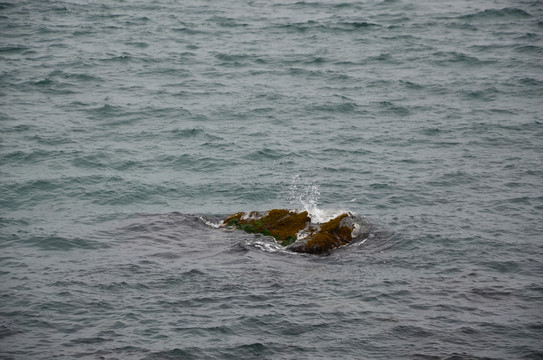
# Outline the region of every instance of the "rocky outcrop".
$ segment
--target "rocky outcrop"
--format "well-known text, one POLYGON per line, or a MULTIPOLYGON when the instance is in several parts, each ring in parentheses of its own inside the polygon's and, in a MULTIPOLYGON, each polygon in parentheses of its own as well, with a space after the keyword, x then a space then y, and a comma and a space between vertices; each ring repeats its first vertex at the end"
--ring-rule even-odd
POLYGON ((302 212, 284 209, 274 209, 266 212, 255 211, 247 213, 239 212, 228 217, 223 221, 223 226, 233 227, 251 233, 257 233, 273 237, 279 243, 292 251, 301 253, 322 254, 340 246, 348 244, 354 240, 366 237, 369 231, 369 227, 363 217, 356 216, 348 212, 340 215, 323 223, 314 223, 306 210, 302 212))

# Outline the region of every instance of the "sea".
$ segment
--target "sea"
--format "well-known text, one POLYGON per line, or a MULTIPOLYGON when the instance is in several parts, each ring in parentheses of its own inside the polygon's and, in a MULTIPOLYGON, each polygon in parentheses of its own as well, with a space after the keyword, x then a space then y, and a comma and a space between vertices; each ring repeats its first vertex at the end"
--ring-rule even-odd
POLYGON ((0 5, 0 359, 406 359, 410 360, 543 359, 543 3, 539 0, 359 0, 1 0, 0 5), (219 226, 232 213, 276 209, 307 211, 317 221, 345 211, 363 217, 372 226, 369 236, 322 255, 297 254, 280 247, 273 238, 219 226))

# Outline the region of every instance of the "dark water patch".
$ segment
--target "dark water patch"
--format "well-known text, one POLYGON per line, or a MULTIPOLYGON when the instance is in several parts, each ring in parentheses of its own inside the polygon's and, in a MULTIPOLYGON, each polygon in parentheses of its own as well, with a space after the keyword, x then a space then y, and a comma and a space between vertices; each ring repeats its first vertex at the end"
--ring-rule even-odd
POLYGON ((543 88, 543 79, 541 80, 531 77, 524 77, 518 80, 519 85, 520 84, 523 85, 536 87, 543 88))
POLYGON ((52 179, 41 179, 39 180, 30 180, 23 182, 13 183, 15 182, 6 182, 2 187, 4 194, 3 198, 0 201, 5 208, 8 209, 15 210, 22 207, 23 208, 28 204, 37 204, 46 201, 52 201, 57 193, 63 186, 63 181, 52 179))
POLYGON ((304 349, 298 346, 287 346, 265 342, 266 343, 258 342, 251 343, 235 346, 225 348, 220 350, 220 356, 224 358, 252 358, 256 359, 263 358, 271 358, 279 356, 291 354, 291 351, 295 350, 299 353, 304 353, 299 350, 304 349))
POLYGON ((240 66, 239 65, 246 60, 250 60, 250 59, 254 58, 254 55, 246 54, 230 54, 220 53, 214 56, 219 60, 223 61, 223 65, 227 63, 229 63, 240 66))
POLYGON ((4 340, 5 339, 11 336, 16 336, 25 332, 22 330, 16 325, 12 323, 5 323, 2 320, 2 324, 0 326, 0 339, 4 340))
POLYGON ((116 118, 127 113, 128 109, 122 106, 116 105, 111 105, 107 103, 106 104, 91 108, 86 108, 84 111, 90 115, 91 119, 100 120, 108 120, 116 118))
MULTIPOLYGON (((69 133, 58 133, 60 134, 44 135, 36 135, 28 138, 38 144, 47 146, 48 147, 56 147, 60 145, 74 144, 78 143, 75 140, 71 139, 69 133)), ((65 151, 61 150, 55 150, 57 151, 52 151, 51 156, 60 155, 65 151)))
POLYGON ((73 354, 74 358, 88 358, 90 357, 94 359, 108 359, 137 358, 141 358, 150 352, 150 350, 142 347, 132 346, 121 346, 117 347, 113 347, 110 349, 103 349, 99 350, 91 349, 84 349, 87 351, 80 351, 83 349, 78 349, 78 351, 73 354))
MULTIPOLYGON (((138 74, 140 76, 149 76, 153 77, 160 76, 168 78, 173 78, 180 79, 184 78, 188 79, 192 77, 192 72, 188 69, 173 68, 168 65, 163 67, 157 67, 150 69, 146 68, 141 70, 138 74)), ((178 55, 180 60, 187 64, 194 63, 191 59, 193 55, 190 53, 183 53, 178 55)), ((157 94, 164 94, 163 90, 158 90, 157 94)), ((180 86, 175 84, 168 84, 168 86, 180 86)))
POLYGON ((165 359, 163 360, 185 359, 189 360, 194 359, 201 359, 210 356, 208 353, 200 348, 194 347, 188 347, 183 349, 175 348, 169 350, 157 351, 145 356, 142 360, 158 360, 165 359))
POLYGON ((382 101, 378 103, 378 105, 385 113, 388 113, 399 116, 406 116, 410 115, 410 112, 408 108, 403 106, 397 105, 394 103, 390 101, 382 101))
POLYGON ((442 175, 436 180, 430 180, 428 183, 429 185, 442 187, 442 186, 446 187, 455 186, 465 186, 471 184, 476 183, 478 180, 476 176, 463 171, 455 171, 453 172, 448 172, 442 175))
POLYGON ((494 62, 489 60, 481 60, 474 56, 459 52, 453 51, 446 52, 440 51, 433 54, 433 62, 439 65, 456 64, 462 64, 472 66, 478 66, 487 65, 494 62))
POLYGON ((380 27, 380 25, 378 24, 367 22, 350 22, 352 23, 347 23, 345 24, 356 28, 365 28, 376 27, 380 27))
POLYGON ((50 72, 48 76, 52 78, 56 77, 64 79, 70 79, 79 83, 80 82, 94 82, 92 81, 100 82, 104 80, 102 78, 91 74, 85 73, 75 73, 67 72, 63 70, 55 70, 51 72, 50 72))
POLYGON ((495 101, 496 97, 500 94, 500 91, 495 87, 491 87, 481 90, 462 90, 459 94, 469 100, 495 101))
POLYGON ((493 270, 497 271, 499 273, 515 273, 521 270, 520 265, 518 262, 514 261, 502 261, 497 260, 493 261, 484 261, 482 264, 493 270))
POLYGON ((17 6, 13 3, 9 2, 1 2, 0 5, 0 10, 4 10, 16 7, 17 6))
POLYGON ((470 292, 472 293, 479 296, 489 300, 494 300, 494 301, 507 299, 513 296, 515 294, 511 291, 508 291, 500 289, 492 288, 475 288, 470 292))
POLYGON ((192 35, 201 34, 205 34, 205 31, 197 29, 193 26, 187 26, 189 25, 182 27, 172 28, 171 31, 173 31, 185 34, 192 35))
POLYGON ((58 81, 54 79, 48 77, 43 79, 34 81, 28 81, 20 84, 22 88, 27 88, 41 92, 45 94, 58 95, 63 95, 74 94, 76 93, 74 84, 58 81))
POLYGON ((420 131, 424 135, 433 137, 434 136, 439 136, 444 134, 445 133, 449 133, 450 131, 443 130, 438 128, 426 128, 420 131))
MULTIPOLYGON (((327 74, 320 70, 313 69, 296 66, 293 66, 288 68, 288 72, 290 75, 299 76, 304 76, 309 79, 322 78, 326 78, 327 74)), ((299 63, 300 61, 294 61, 294 63, 299 63)), ((306 60, 301 61, 303 62, 306 60)))
POLYGON ((346 32, 347 33, 363 33, 381 27, 381 25, 375 23, 363 21, 355 21, 351 22, 345 21, 323 21, 307 20, 309 21, 287 24, 276 25, 275 28, 281 30, 293 31, 301 33, 311 33, 334 34, 346 32))
MULTIPOLYGON (((67 196, 73 199, 89 200, 94 203, 101 204, 129 204, 135 201, 142 201, 150 197, 168 193, 170 188, 160 186, 156 188, 152 185, 129 181, 118 176, 110 175, 94 175, 79 177, 63 177, 55 179, 48 179, 30 180, 23 182, 4 185, 5 196, 3 200, 7 208, 16 209, 39 204, 56 203, 57 207, 51 212, 60 212, 64 208, 55 200, 60 196, 67 196)), ((96 166, 91 168, 96 170, 96 166)))
POLYGON ((305 33, 311 30, 318 28, 318 24, 316 21, 310 20, 306 22, 300 22, 276 25, 275 27, 280 30, 285 30, 288 32, 305 33))
POLYGON ((217 24, 222 27, 229 28, 235 28, 240 27, 244 28, 249 26, 249 24, 242 22, 238 21, 238 19, 228 17, 218 16, 214 16, 209 19, 209 21, 217 24))
POLYGON ((449 28, 459 30, 464 30, 472 32, 475 32, 480 31, 479 27, 471 23, 461 22, 451 22, 446 25, 449 28))
POLYGON ((306 63, 312 65, 318 65, 323 64, 327 62, 327 59, 323 57, 319 56, 313 56, 315 57, 311 57, 306 63))
MULTIPOLYGON (((24 227, 30 225, 33 219, 15 218, 5 217, 1 217, 0 215, 0 228, 9 228, 24 227)), ((0 257, 0 261, 3 261, 5 259, 1 258, 0 257)), ((7 232, 6 235, 7 237, 7 232)))
POLYGON ((144 16, 134 17, 132 16, 127 20, 123 23, 129 27, 133 26, 137 26, 148 25, 146 24, 153 21, 149 18, 150 17, 144 16))
POLYGON ((85 29, 79 29, 73 32, 72 31, 72 36, 77 38, 78 37, 87 37, 91 35, 96 34, 97 32, 95 29, 91 28, 87 28, 85 29))
POLYGON ((177 129, 171 130, 172 135, 176 138, 183 139, 193 139, 191 138, 203 139, 211 141, 219 141, 224 139, 218 136, 209 133, 209 131, 201 127, 192 127, 194 128, 177 129))
POLYGON ((543 46, 531 45, 520 45, 520 44, 514 46, 514 50, 520 53, 528 53, 536 55, 540 55, 543 54, 543 46))
POLYGON ((61 153, 42 150, 30 151, 32 152, 27 151, 15 150, 17 151, 8 152, 4 154, 0 155, 0 160, 1 158, 3 164, 13 164, 11 165, 20 164, 34 164, 43 161, 52 157, 61 155, 61 153))
POLYGON ((388 21, 391 25, 387 26, 386 28, 390 30, 395 30, 400 29, 405 25, 411 22, 412 20, 413 19, 408 16, 406 16, 402 13, 403 14, 398 13, 392 14, 388 20, 388 21))
MULTIPOLYGON (((145 234, 153 234, 158 235, 164 232, 168 234, 174 234, 176 233, 181 234, 183 230, 187 231, 187 229, 200 230, 211 230, 201 219, 199 215, 187 215, 175 212, 166 214, 141 214, 131 217, 127 220, 130 224, 119 228, 120 234, 117 234, 117 236, 123 235, 132 238, 145 234)), ((185 274, 189 274, 204 275, 198 273, 201 271, 197 269, 192 269, 185 274)))
POLYGON ((243 156, 244 159, 253 161, 258 162, 263 161, 268 159, 277 160, 288 157, 296 156, 297 155, 289 151, 286 151, 269 148, 263 148, 243 156))
MULTIPOLYGON (((150 288, 147 284, 138 282, 126 281, 121 281, 119 282, 103 283, 99 285, 100 289, 108 292, 109 293, 122 293, 129 290, 137 290, 144 291, 150 288)), ((133 271, 128 272, 125 270, 121 269, 125 274, 132 273, 138 273, 133 271)), ((143 271, 140 272, 143 273, 143 271)))
POLYGON ((483 356, 483 357, 472 355, 469 353, 463 352, 461 353, 455 352, 452 353, 447 355, 443 358, 441 359, 446 360, 496 360, 496 358, 483 356))
POLYGON ((391 54, 389 53, 382 53, 376 56, 371 56, 366 59, 366 61, 371 62, 379 62, 394 63, 394 60, 391 54))
POLYGON ((110 55, 107 57, 98 60, 104 63, 113 63, 117 62, 126 64, 131 63, 145 63, 149 62, 149 58, 143 58, 134 56, 131 54, 126 52, 120 55, 110 55))
POLYGON ((345 113, 358 112, 360 108, 355 102, 347 102, 335 103, 329 102, 327 103, 318 105, 314 105, 308 108, 314 111, 320 111, 332 113, 334 114, 339 113, 345 113))
POLYGON ((53 235, 46 235, 44 236, 38 236, 29 238, 24 241, 24 245, 38 248, 47 251, 62 251, 85 250, 96 250, 110 247, 107 244, 100 241, 77 237, 72 238, 63 236, 53 235))
POLYGON ((333 4, 333 7, 337 9, 341 9, 358 8, 359 6, 359 4, 353 3, 355 4, 346 2, 345 3, 341 3, 333 4))
POLYGON ((123 180, 121 184, 116 187, 107 187, 108 181, 95 188, 86 191, 78 196, 82 199, 87 200, 96 205, 123 206, 132 205, 136 203, 143 204, 152 201, 160 201, 159 199, 174 193, 179 190, 167 184, 163 185, 148 184, 140 181, 131 180, 123 180))
POLYGON ((21 45, 3 45, 5 46, 0 46, 0 55, 18 54, 19 53, 29 50, 29 48, 25 46, 21 45))
POLYGON ((499 9, 488 9, 474 13, 464 15, 457 17, 461 19, 472 20, 487 20, 509 18, 518 18, 516 19, 525 18, 529 18, 533 16, 524 10, 518 8, 510 7, 499 9))
POLYGON ((420 337, 425 338, 431 337, 435 334, 432 330, 426 329, 420 327, 404 325, 397 325, 392 330, 397 336, 402 338, 411 339, 420 337))
POLYGON ((399 83, 404 86, 408 89, 415 90, 421 90, 426 88, 426 86, 410 81, 404 80, 400 80, 399 83))
POLYGON ((220 170, 231 165, 237 164, 238 160, 233 158, 215 157, 210 157, 203 154, 199 155, 182 154, 178 155, 173 155, 159 156, 156 160, 172 169, 176 169, 178 171, 201 172, 212 172, 220 170))
POLYGON ((102 169, 106 169, 110 168, 109 160, 111 159, 112 155, 110 152, 105 152, 101 151, 96 153, 80 156, 75 156, 72 162, 72 166, 80 168, 86 168, 95 170, 102 169))
POLYGON ((80 338, 69 340, 69 344, 63 344, 66 346, 70 346, 91 345, 102 345, 107 342, 110 341, 114 341, 111 337, 112 333, 115 333, 111 331, 106 334, 109 337, 107 338, 101 336, 91 337, 80 338))

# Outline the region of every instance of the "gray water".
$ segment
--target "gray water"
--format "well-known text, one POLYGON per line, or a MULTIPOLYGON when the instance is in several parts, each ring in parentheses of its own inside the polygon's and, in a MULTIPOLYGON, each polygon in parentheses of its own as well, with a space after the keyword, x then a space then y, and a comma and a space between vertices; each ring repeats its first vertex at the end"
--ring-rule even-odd
POLYGON ((20 1, 0 2, 0 359, 542 359, 543 344, 543 166, 543 7, 540 1, 262 1, 170 1, 20 1), (279 248, 271 238, 216 228, 221 218, 235 212, 274 208, 306 209, 324 214, 344 209, 366 217, 373 227, 370 237, 321 256, 293 254, 279 248))

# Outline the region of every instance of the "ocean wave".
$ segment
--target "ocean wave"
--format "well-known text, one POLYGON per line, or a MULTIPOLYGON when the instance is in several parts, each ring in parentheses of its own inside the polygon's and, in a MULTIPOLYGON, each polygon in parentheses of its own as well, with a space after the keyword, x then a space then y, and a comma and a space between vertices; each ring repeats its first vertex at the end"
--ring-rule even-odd
POLYGON ((532 15, 526 11, 522 9, 513 7, 506 7, 508 8, 496 9, 487 9, 473 13, 459 16, 458 18, 462 19, 475 20, 490 19, 513 18, 523 18, 532 17, 532 15))
POLYGON ((25 246, 37 247, 37 248, 48 251, 71 251, 77 249, 88 250, 92 250, 108 248, 108 244, 104 242, 81 237, 71 237, 56 235, 44 235, 40 236, 33 236, 26 239, 23 242, 25 246))
POLYGON ((493 60, 482 60, 472 54, 470 55, 462 52, 454 51, 439 51, 432 54, 434 56, 430 60, 436 64, 445 65, 453 63, 459 63, 471 66, 481 66, 491 64, 496 62, 493 60))
POLYGON ((308 21, 284 24, 275 24, 270 27, 270 31, 277 30, 286 30, 292 32, 305 33, 309 32, 330 33, 338 33, 347 32, 345 33, 365 32, 383 27, 379 24, 366 21, 337 21, 323 20, 325 21, 308 20, 308 21))

